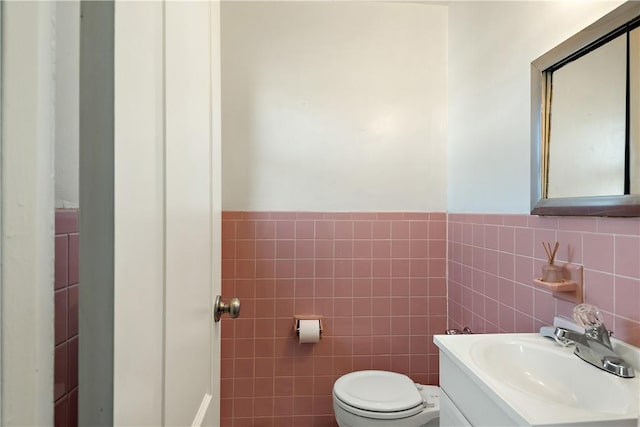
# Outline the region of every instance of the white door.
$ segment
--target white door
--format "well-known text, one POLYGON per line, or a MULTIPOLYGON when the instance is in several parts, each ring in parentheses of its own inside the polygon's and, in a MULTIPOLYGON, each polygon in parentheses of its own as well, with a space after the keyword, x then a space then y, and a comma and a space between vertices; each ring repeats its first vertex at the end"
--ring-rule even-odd
MULTIPOLYGON (((212 304, 220 289, 220 143, 219 2, 135 2, 117 1, 114 6, 106 2, 85 2, 81 28, 90 28, 83 42, 89 43, 88 33, 96 33, 94 46, 80 50, 86 70, 96 67, 81 86, 81 108, 98 109, 89 94, 92 88, 109 83, 111 76, 100 80, 105 55, 113 54, 113 247, 104 257, 113 256, 113 361, 96 351, 102 342, 80 344, 80 424, 148 425, 159 426, 217 425, 219 418, 219 325, 213 322, 212 304), (100 373, 112 371, 112 388, 102 387, 100 373), (108 15, 113 17, 113 47, 103 40, 109 33, 108 15), (102 25, 107 27, 105 34, 98 34, 102 25), (108 404, 109 393, 113 399, 111 408, 108 404)), ((93 196, 87 188, 100 186, 84 180, 81 175, 81 282, 83 278, 83 255, 87 258, 82 239, 87 239, 87 246, 96 245, 96 237, 83 237, 83 218, 104 215, 104 210, 95 207, 104 201, 96 197, 93 203, 84 202, 93 196)), ((101 324, 89 324, 103 308, 100 298, 84 298, 81 290, 80 311, 81 341, 102 328, 101 324)), ((81 139, 97 138, 99 126, 81 116, 81 139)), ((81 162, 100 162, 112 152, 95 155, 81 148, 81 162)), ((84 279, 92 285, 103 279, 102 274, 84 279)), ((96 144, 95 151, 102 150, 102 144, 96 144)))
POLYGON ((168 1, 164 3, 116 3, 115 16, 115 237, 114 424, 119 425, 215 425, 219 418, 219 325, 212 320, 212 304, 220 289, 220 111, 218 19, 220 3, 168 1), (147 338, 162 339, 162 351, 150 354, 147 347, 147 338), (138 330, 130 325, 144 321, 152 335, 141 340, 138 330), (147 273, 153 274, 142 295, 134 290, 147 273), (160 366, 162 377, 145 367, 160 366), (145 215, 134 209, 143 199, 145 215), (148 144, 136 143, 142 130, 148 144), (148 414, 159 405, 160 412, 148 414), (153 397, 146 393, 159 392, 153 397))
MULTIPOLYGON (((219 138, 213 135, 220 132, 220 125, 213 126, 211 15, 212 4, 205 2, 180 2, 170 1, 165 4, 165 264, 165 425, 185 425, 188 421, 200 426, 206 414, 209 419, 219 420, 218 410, 210 408, 219 404, 219 398, 212 399, 216 385, 212 382, 214 377, 219 379, 219 358, 214 362, 214 350, 220 346, 219 335, 220 324, 212 322, 212 304, 220 289, 220 179, 221 175, 219 138)), ((220 101, 220 90, 216 90, 216 102, 220 101)))

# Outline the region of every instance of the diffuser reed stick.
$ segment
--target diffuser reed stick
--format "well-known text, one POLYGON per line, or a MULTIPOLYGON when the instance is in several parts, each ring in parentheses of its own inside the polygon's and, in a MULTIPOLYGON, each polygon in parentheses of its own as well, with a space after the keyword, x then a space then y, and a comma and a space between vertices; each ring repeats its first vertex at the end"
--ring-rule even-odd
POLYGON ((551 245, 552 244, 543 242, 543 246, 548 257, 549 265, 554 265, 555 256, 556 256, 559 247, 559 243, 557 240, 553 249, 552 250, 551 245))
POLYGON ((542 269, 543 276, 542 277, 542 281, 547 282, 553 282, 555 283, 563 281, 563 276, 562 269, 554 265, 555 260, 559 246, 559 242, 557 241, 552 249, 551 243, 547 243, 543 242, 543 246, 548 257, 548 264, 543 266, 542 269))

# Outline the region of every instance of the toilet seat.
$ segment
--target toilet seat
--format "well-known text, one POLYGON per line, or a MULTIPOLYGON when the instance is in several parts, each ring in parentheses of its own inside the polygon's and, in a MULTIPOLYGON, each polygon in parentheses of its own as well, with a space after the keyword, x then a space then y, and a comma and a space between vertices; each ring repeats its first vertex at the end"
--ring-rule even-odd
POLYGON ((427 405, 417 387, 409 377, 398 373, 383 371, 359 371, 342 376, 335 382, 333 391, 336 404, 344 410, 359 416, 373 419, 390 420, 410 417, 420 413, 427 405))

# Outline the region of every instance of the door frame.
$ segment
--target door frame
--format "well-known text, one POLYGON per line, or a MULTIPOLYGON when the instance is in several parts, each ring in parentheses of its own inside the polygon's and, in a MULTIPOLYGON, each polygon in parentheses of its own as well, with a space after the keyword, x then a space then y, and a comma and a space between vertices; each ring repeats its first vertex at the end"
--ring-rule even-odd
POLYGON ((114 38, 115 2, 92 2, 82 1, 81 5, 80 34, 79 113, 79 203, 80 286, 79 301, 79 362, 78 424, 83 425, 107 426, 114 424, 113 398, 114 318, 114 94, 114 38))
POLYGON ((53 323, 54 233, 54 120, 55 116, 54 79, 55 53, 51 40, 55 33, 55 5, 50 2, 2 2, 2 114, 1 211, 1 255, 2 259, 1 286, 1 350, 0 425, 50 425, 53 421, 53 363, 54 341, 53 323))

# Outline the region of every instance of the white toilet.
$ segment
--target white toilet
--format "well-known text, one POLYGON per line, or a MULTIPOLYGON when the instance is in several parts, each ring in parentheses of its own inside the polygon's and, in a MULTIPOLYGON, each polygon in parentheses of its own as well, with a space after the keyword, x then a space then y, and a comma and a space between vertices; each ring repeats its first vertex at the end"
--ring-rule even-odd
POLYGON ((400 427, 424 427, 439 426, 440 390, 437 386, 415 384, 407 375, 386 371, 368 370, 353 372, 342 376, 334 383, 333 392, 333 407, 337 423, 341 427, 385 427, 389 426, 400 427))

